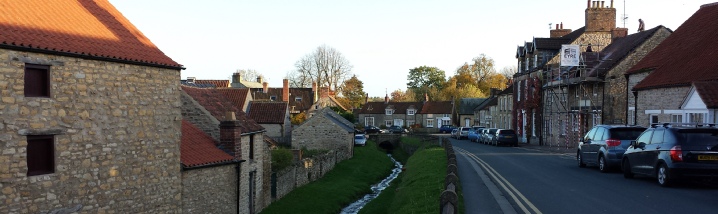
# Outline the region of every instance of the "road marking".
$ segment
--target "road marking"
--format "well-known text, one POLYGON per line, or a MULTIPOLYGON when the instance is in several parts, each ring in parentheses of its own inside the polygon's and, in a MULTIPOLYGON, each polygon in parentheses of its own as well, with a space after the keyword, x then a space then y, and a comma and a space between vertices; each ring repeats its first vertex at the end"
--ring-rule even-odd
POLYGON ((536 207, 518 190, 507 180, 502 176, 494 169, 490 165, 474 154, 455 146, 454 149, 459 151, 461 155, 466 155, 475 161, 492 177, 494 182, 498 183, 511 197, 521 209, 525 213, 531 213, 542 214, 542 212, 536 207))

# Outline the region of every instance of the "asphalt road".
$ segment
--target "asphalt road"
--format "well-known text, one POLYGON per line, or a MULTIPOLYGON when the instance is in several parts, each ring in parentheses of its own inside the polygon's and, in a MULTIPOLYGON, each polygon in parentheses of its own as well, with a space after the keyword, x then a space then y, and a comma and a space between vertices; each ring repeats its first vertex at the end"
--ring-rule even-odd
POLYGON ((464 205, 468 214, 479 213, 645 213, 718 213, 718 185, 698 182, 686 182, 670 188, 659 187, 653 178, 639 177, 633 179, 625 179, 619 171, 608 173, 600 173, 595 167, 579 168, 576 163, 575 154, 550 152, 525 147, 497 147, 460 140, 451 139, 456 152, 460 179, 464 196, 464 205))

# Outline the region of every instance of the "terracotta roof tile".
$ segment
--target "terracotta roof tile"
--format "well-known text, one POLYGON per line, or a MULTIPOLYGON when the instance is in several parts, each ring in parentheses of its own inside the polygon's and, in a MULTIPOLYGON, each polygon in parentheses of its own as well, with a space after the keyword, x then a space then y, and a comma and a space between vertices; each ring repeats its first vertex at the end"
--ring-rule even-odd
POLYGON ((452 108, 453 108, 452 101, 428 101, 426 102, 425 102, 420 113, 423 114, 448 114, 453 113, 452 108))
POLYGON ((155 66, 181 69, 182 66, 167 56, 160 50, 111 4, 106 0, 55 0, 51 1, 43 0, 24 0, 20 1, 2 1, 0 17, 0 47, 36 51, 48 51, 57 53, 99 58, 109 60, 118 60, 155 66))
POLYGON ((389 102, 388 104, 383 102, 367 102, 358 112, 358 114, 385 114, 385 109, 388 107, 394 109, 394 114, 406 114, 408 109, 412 108, 417 110, 416 114, 420 112, 424 104, 421 102, 389 102))
POLYGON ((236 106, 241 109, 245 106, 249 92, 249 88, 218 88, 215 90, 217 90, 223 94, 226 98, 236 106))
POLYGON ((250 103, 248 109, 248 116, 255 121, 260 124, 284 124, 288 108, 287 103, 279 101, 254 101, 250 103))
POLYGON ((687 20, 674 32, 640 61, 625 73, 632 74, 645 71, 654 71, 632 89, 635 90, 641 90, 655 88, 677 86, 689 86, 693 81, 706 80, 718 80, 718 73, 716 70, 718 64, 716 48, 718 50, 718 34, 718 4, 711 4, 703 6, 687 20))
POLYGON ((208 165, 220 163, 224 163, 233 161, 233 157, 226 153, 216 147, 216 143, 212 138, 189 122, 185 120, 182 120, 182 130, 180 158, 181 164, 185 167, 192 167, 208 165))
POLYGON ((705 104, 707 108, 711 109, 715 109, 718 108, 718 81, 700 81, 698 82, 694 82, 693 84, 696 90, 701 98, 705 104))
POLYGON ((184 91, 196 101, 218 120, 221 121, 225 120, 225 116, 226 112, 234 112, 237 120, 242 122, 242 132, 245 133, 256 132, 264 130, 264 128, 253 120, 252 120, 238 107, 233 104, 221 93, 219 89, 194 88, 192 87, 182 85, 181 88, 184 91))
POLYGON ((230 81, 228 80, 194 80, 195 82, 195 84, 211 84, 218 88, 222 88, 229 87, 230 83, 230 81))

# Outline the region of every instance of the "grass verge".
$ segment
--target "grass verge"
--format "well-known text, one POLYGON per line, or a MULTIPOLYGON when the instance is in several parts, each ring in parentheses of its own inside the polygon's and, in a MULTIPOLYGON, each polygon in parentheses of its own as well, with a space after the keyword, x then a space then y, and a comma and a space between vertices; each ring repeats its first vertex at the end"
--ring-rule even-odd
POLYGON ((274 213, 339 213, 343 207, 348 205, 366 194, 371 192, 369 188, 373 184, 377 183, 390 174, 393 164, 386 154, 378 149, 374 141, 368 141, 366 147, 355 147, 353 158, 343 161, 336 165, 334 169, 327 173, 323 178, 296 189, 278 201, 275 202, 261 212, 269 214, 274 213))

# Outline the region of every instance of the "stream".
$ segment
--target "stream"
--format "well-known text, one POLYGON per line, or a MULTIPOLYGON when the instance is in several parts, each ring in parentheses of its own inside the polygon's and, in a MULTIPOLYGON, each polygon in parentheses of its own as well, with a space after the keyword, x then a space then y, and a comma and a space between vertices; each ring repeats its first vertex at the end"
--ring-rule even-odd
POLYGON ((355 214, 359 212, 362 208, 372 200, 378 196, 383 190, 387 188, 394 179, 398 177, 402 170, 403 165, 399 162, 394 159, 390 154, 387 154, 394 163, 395 167, 390 175, 377 184, 371 186, 372 193, 366 195, 362 198, 349 205, 343 209, 342 208, 341 214, 355 214))

